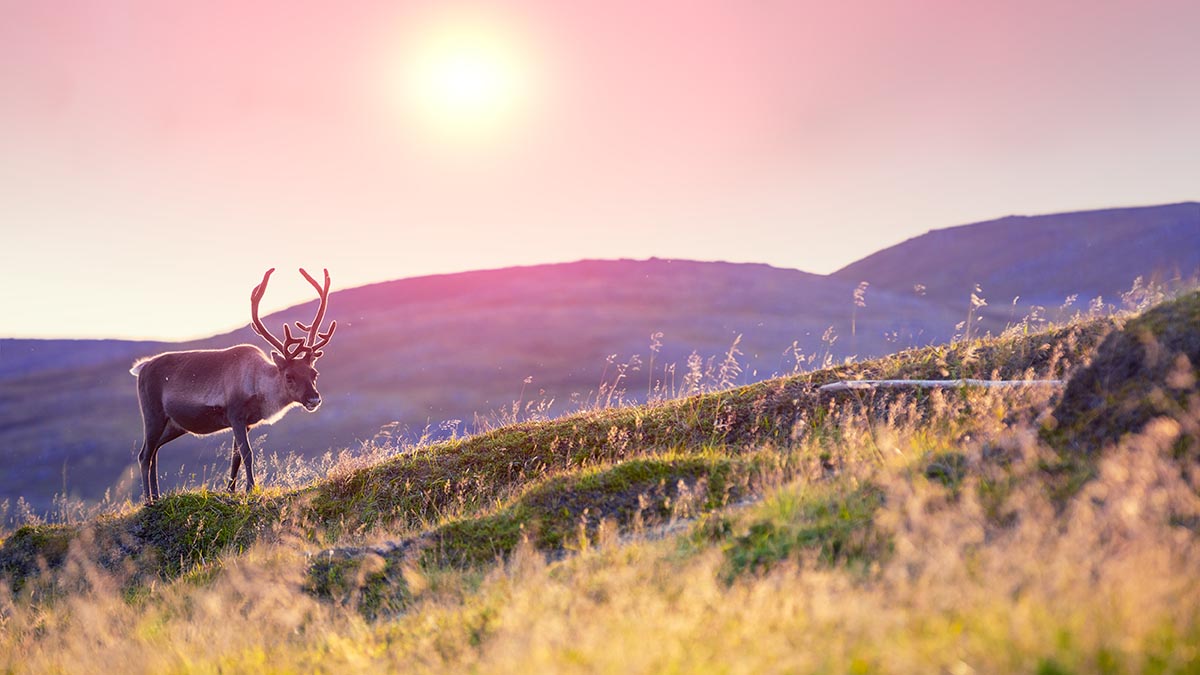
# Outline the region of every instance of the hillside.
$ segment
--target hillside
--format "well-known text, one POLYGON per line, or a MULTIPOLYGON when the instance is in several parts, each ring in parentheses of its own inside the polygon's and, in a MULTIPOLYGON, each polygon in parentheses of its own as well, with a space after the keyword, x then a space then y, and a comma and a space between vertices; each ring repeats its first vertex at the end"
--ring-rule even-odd
MULTIPOLYGON (((758 265, 652 260, 647 261, 594 261, 408 279, 334 292, 330 299, 330 316, 339 320, 337 336, 319 365, 324 403, 317 415, 293 412, 267 431, 267 449, 284 449, 308 457, 371 438, 386 424, 398 421, 408 434, 419 437, 428 424, 435 435, 446 435, 441 422, 456 419, 458 432, 475 428, 476 412, 488 422, 512 418, 512 402, 555 401, 541 416, 576 410, 598 395, 615 402, 621 395, 643 400, 653 388, 684 388, 689 354, 720 360, 740 334, 741 383, 755 381, 796 368, 795 355, 786 352, 795 340, 809 357, 886 353, 896 347, 884 334, 907 325, 910 333, 947 337, 952 317, 917 298, 872 297, 889 311, 857 316, 857 339, 850 336, 853 285, 815 275, 758 265), (651 333, 663 333, 651 375, 651 333), (822 335, 832 325, 840 336, 832 346, 822 343, 822 335), (618 370, 637 356, 642 360, 618 380, 618 370), (674 375, 662 371, 663 364, 676 364, 674 375)), ((22 495, 44 509, 66 481, 72 494, 94 500, 126 474, 140 442, 140 419, 129 365, 134 357, 153 353, 163 346, 104 342, 105 359, 95 354, 60 363, 61 343, 46 344, 53 357, 40 355, 35 341, 0 341, 4 362, 37 357, 29 366, 9 365, 0 387, 0 462, 15 469, 0 475, 0 499, 22 495), (64 420, 58 411, 65 407, 74 411, 64 420)), ((167 482, 178 485, 180 465, 197 474, 218 460, 216 447, 229 436, 175 441, 162 454, 167 482)), ((217 348, 244 342, 264 345, 248 329, 170 348, 217 348)), ((311 318, 313 305, 302 305, 265 318, 269 326, 311 318)))
MULTIPOLYGON (((1194 484, 1200 392, 1191 366, 1124 372, 1126 404, 1169 391, 1156 413, 1095 440, 1096 419, 1080 435, 1047 389, 820 394, 819 385, 848 378, 1063 377, 1086 382, 1146 339, 1123 340, 1118 321, 1095 319, 1052 330, 935 347, 649 406, 603 409, 408 450, 376 464, 343 463, 323 479, 296 489, 269 489, 245 498, 194 490, 78 525, 24 527, 0 543, 0 570, 19 592, 1 603, 8 621, 0 630, 0 668, 69 670, 91 658, 119 658, 131 669, 293 670, 412 667, 422 671, 671 670, 913 671, 1189 672, 1200 664, 1200 587, 1193 572, 1200 555, 1200 497, 1194 484)), ((1130 321, 1124 330, 1168 337, 1155 354, 1180 365, 1193 353, 1198 292, 1130 321)))
MULTIPOLYGON (((936 231, 873 255, 828 277, 761 265, 658 260, 591 261, 404 279, 333 292, 329 317, 339 319, 339 332, 320 365, 324 406, 315 416, 296 411, 265 431, 264 450, 310 458, 372 438, 387 424, 412 439, 427 432, 438 438, 506 421, 557 416, 603 401, 678 394, 686 388, 689 355, 698 354, 709 386, 719 379, 715 371, 739 334, 737 383, 749 383, 854 357, 864 358, 951 339, 968 313, 970 288, 979 281, 991 303, 989 320, 975 329, 998 332, 1009 322, 1020 322, 1028 308, 1007 305, 1013 295, 1055 308, 1069 294, 1079 294, 1078 308, 1099 294, 1112 304, 1137 276, 1162 278, 1178 271, 1186 275, 1200 264, 1200 204, 1185 204, 1001 220, 936 231), (863 307, 854 307, 853 292, 859 281, 870 281, 863 307), (662 333, 659 351, 651 352, 651 334, 662 333), (917 281, 928 286, 922 297, 911 290, 917 281)), ((128 364, 135 358, 165 349, 216 348, 260 340, 245 330, 185 344, 79 341, 0 340, 0 465, 0 502, 23 496, 39 511, 49 510, 55 493, 96 501, 111 487, 116 501, 137 493, 130 469, 140 441, 140 419, 128 364)), ((228 435, 175 440, 162 454, 165 485, 225 472, 228 435)), ((292 308, 266 318, 271 326, 311 316, 312 304, 292 308)))

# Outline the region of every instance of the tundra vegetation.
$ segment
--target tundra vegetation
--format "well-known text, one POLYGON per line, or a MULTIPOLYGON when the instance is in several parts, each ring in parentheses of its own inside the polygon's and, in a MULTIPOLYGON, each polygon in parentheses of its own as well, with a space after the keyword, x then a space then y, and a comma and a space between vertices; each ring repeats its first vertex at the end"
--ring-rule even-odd
POLYGON ((236 495, 197 489, 168 494, 151 507, 128 507, 70 524, 29 524, 7 534, 0 549, 0 670, 78 672, 117 662, 128 672, 335 672, 370 670, 429 672, 1197 672, 1200 668, 1200 394, 1196 379, 1200 294, 1193 291, 1137 316, 1085 319, 1041 332, 1013 331, 636 407, 600 407, 556 420, 518 423, 434 444, 406 446, 384 438, 253 493, 236 495), (839 380, 898 378, 1067 378, 1067 391, 1004 388, 818 393, 818 386, 839 380))

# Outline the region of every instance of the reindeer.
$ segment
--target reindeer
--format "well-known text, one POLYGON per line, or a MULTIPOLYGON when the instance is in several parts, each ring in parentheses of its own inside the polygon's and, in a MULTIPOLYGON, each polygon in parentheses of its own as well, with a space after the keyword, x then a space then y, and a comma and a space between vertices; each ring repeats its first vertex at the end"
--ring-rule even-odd
POLYGON ((311 413, 321 404, 314 365, 337 328, 334 320, 326 333, 319 330, 326 311, 331 277, 325 269, 323 288, 303 269, 298 270, 317 291, 320 301, 314 320, 307 326, 297 320, 296 327, 308 336, 294 337, 285 322, 283 342, 270 333, 260 320, 257 311, 274 267, 251 292, 252 329, 274 348, 269 359, 258 346, 243 344, 224 349, 168 352, 136 361, 130 371, 138 380, 138 393, 145 437, 139 456, 144 498, 148 505, 160 497, 157 472, 157 453, 163 445, 185 434, 206 435, 232 428, 236 449, 232 456, 228 490, 234 493, 240 465, 245 464, 247 494, 254 489, 253 456, 247 429, 261 423, 272 424, 298 403, 311 413))

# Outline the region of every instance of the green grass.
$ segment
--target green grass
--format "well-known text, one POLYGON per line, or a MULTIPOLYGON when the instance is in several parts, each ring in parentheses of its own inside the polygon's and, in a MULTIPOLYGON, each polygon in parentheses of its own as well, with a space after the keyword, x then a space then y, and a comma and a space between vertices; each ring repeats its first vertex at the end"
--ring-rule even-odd
POLYGON ((75 528, 62 525, 27 525, 16 530, 13 534, 3 541, 3 554, 0 558, 0 575, 19 582, 45 568, 53 568, 61 566, 67 555, 70 543, 76 534, 75 528))
POLYGON ((590 470, 550 479, 528 491, 497 513, 448 522, 433 531, 423 562, 433 565, 478 566, 506 558, 525 537, 537 548, 547 552, 584 547, 605 518, 624 530, 633 525, 655 524, 668 520, 682 505, 687 514, 712 510, 740 497, 748 480, 748 461, 695 457, 676 459, 647 459, 631 460, 605 470, 590 470), (700 489, 695 496, 685 494, 690 489, 700 489))
POLYGON ((550 555, 565 551, 586 549, 602 527, 613 526, 622 531, 643 531, 678 517, 690 517, 716 509, 745 496, 754 473, 768 457, 751 455, 729 460, 711 453, 704 457, 661 456, 656 458, 630 460, 608 468, 591 469, 545 479, 495 511, 452 520, 399 544, 381 556, 369 550, 319 556, 308 573, 307 587, 320 596, 359 603, 365 614, 373 616, 384 608, 397 609, 407 599, 403 592, 403 566, 408 565, 427 570, 443 568, 485 568, 506 559, 523 543, 550 555), (369 575, 362 572, 364 565, 372 567, 369 575))
POLYGON ((248 497, 202 491, 169 494, 151 507, 140 510, 133 525, 143 543, 143 554, 159 560, 159 576, 169 579, 198 567, 213 563, 221 554, 242 552, 280 519, 280 501, 257 494, 248 497))
MULTIPOLYGON (((1150 421, 1159 418, 1175 419, 1186 426, 1196 401, 1196 366, 1200 364, 1200 291, 1194 291, 1159 305, 1128 321, 1122 330, 1110 334, 1096 349, 1093 361, 1074 375, 1057 406, 1040 431, 1042 439, 1058 452, 1046 465, 1058 504, 1063 505, 1097 474, 1103 451, 1125 437, 1141 433, 1150 421)), ((1187 472, 1200 458, 1200 441, 1194 433, 1179 435, 1171 452, 1187 472)))
POLYGON ((1137 433, 1149 420, 1162 415, 1177 415, 1188 407, 1187 396, 1195 390, 1193 369, 1200 364, 1200 290, 1157 306, 1130 320, 1122 331, 1112 333, 1097 349, 1093 363, 1074 377, 1053 414, 1052 423, 1043 430, 1043 438, 1066 454, 1085 457, 1116 441, 1124 434, 1137 433))
POLYGON ((822 485, 801 493, 781 492, 756 509, 757 516, 751 519, 744 534, 734 537, 723 546, 730 579, 742 574, 767 572, 781 562, 807 554, 823 565, 844 565, 864 567, 883 559, 890 547, 886 537, 875 531, 873 518, 883 499, 883 492, 869 483, 858 486, 834 483, 822 485))

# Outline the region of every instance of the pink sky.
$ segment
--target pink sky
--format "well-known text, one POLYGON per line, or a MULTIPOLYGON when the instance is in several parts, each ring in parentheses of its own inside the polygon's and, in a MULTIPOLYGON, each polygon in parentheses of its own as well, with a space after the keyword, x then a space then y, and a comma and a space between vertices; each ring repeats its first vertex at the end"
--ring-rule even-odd
MULTIPOLYGON (((330 269, 336 288, 415 275, 578 259, 650 256, 759 262, 823 273, 926 230, 1006 215, 1200 199, 1200 2, 560 2, 458 3, 463 16, 479 14, 510 28, 545 77, 537 105, 504 135, 483 146, 441 151, 417 126, 385 105, 388 63, 425 29, 435 3, 51 2, 0 0, 0 257, 7 281, 0 289, 0 336, 197 337, 246 324, 248 293, 266 267, 330 269)), ((275 309, 310 298, 311 291, 297 274, 278 275, 263 305, 275 309)))

